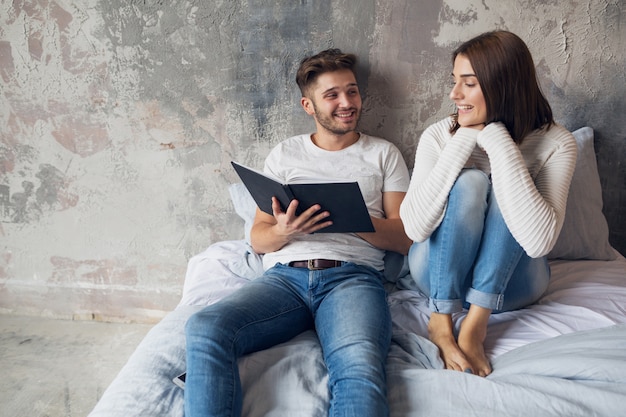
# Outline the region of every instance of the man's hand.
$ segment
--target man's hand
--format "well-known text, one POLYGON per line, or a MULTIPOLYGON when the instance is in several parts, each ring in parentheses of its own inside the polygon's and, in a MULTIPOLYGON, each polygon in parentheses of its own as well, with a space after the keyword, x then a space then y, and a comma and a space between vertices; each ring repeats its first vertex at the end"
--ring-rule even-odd
POLYGON ((254 221, 251 232, 251 244, 256 253, 262 254, 275 251, 280 249, 296 236, 313 233, 331 225, 333 221, 323 221, 331 214, 326 211, 319 212, 321 209, 320 205, 315 205, 302 212, 300 215, 296 215, 296 211, 299 204, 297 200, 292 200, 286 210, 282 211, 279 201, 274 196, 272 199, 272 207, 273 215, 270 215, 258 209, 254 221))
POLYGON ((291 201, 285 212, 282 211, 279 201, 274 197, 272 197, 272 205, 273 215, 276 220, 275 230, 278 235, 288 237, 305 234, 313 233, 331 225, 332 221, 321 222, 326 218, 330 215, 327 211, 317 213, 321 210, 321 206, 316 204, 304 211, 298 216, 296 213, 299 202, 295 199, 291 201))

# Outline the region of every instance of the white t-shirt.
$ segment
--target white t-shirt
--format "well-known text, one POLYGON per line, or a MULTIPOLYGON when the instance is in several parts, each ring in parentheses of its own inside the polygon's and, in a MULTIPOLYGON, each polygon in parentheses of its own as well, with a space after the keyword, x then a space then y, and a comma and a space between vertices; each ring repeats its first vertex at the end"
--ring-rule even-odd
MULTIPOLYGON (((287 139, 275 147, 268 156, 265 162, 264 171, 285 183, 330 182, 357 181, 361 190, 370 215, 374 217, 384 218, 382 194, 386 192, 406 192, 409 184, 409 173, 403 158, 396 146, 386 140, 362 134, 357 142, 347 148, 337 151, 329 151, 319 148, 312 142, 310 133, 287 139)), ((266 253, 262 259, 266 270, 278 263, 286 264, 295 261, 319 258, 352 262, 382 270, 384 265, 383 259, 385 251, 377 248, 353 233, 316 233, 295 238, 278 251, 266 253)))

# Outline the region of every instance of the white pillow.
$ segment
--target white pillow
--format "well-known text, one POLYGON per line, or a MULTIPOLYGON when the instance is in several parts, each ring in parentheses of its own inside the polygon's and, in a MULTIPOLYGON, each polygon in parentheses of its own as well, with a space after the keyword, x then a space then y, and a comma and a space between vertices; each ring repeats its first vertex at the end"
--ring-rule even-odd
POLYGON ((616 258, 616 254, 608 240, 609 231, 606 219, 602 212, 603 203, 601 186, 594 147, 594 133, 592 128, 584 127, 572 132, 578 146, 578 157, 569 192, 565 219, 560 235, 553 249, 547 256, 551 259, 579 259, 612 260, 616 258))
POLYGON ((250 231, 253 224, 257 206, 253 198, 243 183, 240 182, 229 185, 229 192, 236 212, 244 221, 244 230, 246 242, 250 243, 250 231))

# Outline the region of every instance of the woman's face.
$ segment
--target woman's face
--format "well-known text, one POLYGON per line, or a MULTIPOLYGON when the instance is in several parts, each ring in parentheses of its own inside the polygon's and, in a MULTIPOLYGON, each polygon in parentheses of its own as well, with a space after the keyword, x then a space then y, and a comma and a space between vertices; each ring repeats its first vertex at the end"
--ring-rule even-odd
POLYGON ((452 75, 453 79, 453 86, 449 97, 455 102, 458 113, 458 122, 461 127, 469 127, 482 129, 486 121, 487 113, 486 103, 480 85, 468 58, 460 54, 455 58, 453 71, 452 75))

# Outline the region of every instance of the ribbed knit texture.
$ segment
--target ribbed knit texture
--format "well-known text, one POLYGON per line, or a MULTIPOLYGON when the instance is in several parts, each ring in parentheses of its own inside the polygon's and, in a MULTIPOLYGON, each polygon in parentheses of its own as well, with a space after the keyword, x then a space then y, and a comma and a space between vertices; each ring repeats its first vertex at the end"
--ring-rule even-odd
POLYGON ((516 145, 502 123, 491 123, 482 130, 461 127, 453 136, 448 132, 452 121, 448 118, 430 126, 423 134, 419 142, 409 190, 400 208, 400 213, 407 235, 416 242, 425 241, 439 225, 444 215, 449 193, 462 168, 476 167, 491 175, 494 192, 505 221, 512 234, 530 257, 539 257, 548 253, 556 242, 564 220, 568 192, 575 165, 577 150, 575 140, 570 132, 557 124, 548 130, 542 129, 533 132, 525 138, 521 146, 516 145))

